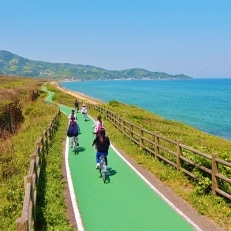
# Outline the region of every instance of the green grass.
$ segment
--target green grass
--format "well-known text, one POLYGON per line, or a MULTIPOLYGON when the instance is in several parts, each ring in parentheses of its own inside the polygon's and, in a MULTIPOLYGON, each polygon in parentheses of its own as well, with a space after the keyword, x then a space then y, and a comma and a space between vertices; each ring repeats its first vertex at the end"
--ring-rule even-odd
MULTIPOLYGON (((1 200, 0 207, 0 222, 2 231, 13 231, 16 227, 15 220, 21 216, 24 194, 24 176, 28 174, 29 168, 30 158, 29 156, 35 152, 35 142, 38 141, 40 136, 51 121, 58 110, 57 107, 44 103, 47 93, 40 91, 40 97, 35 101, 27 101, 22 105, 24 120, 16 134, 1 140, 0 153, 0 181, 1 185, 0 196, 1 200)), ((44 197, 46 200, 45 208, 41 207, 42 209, 44 218, 47 224, 47 229, 40 229, 43 230, 53 230, 53 225, 56 230, 73 230, 68 222, 65 212, 66 207, 64 201, 63 190, 65 183, 60 184, 61 175, 62 151, 63 153, 62 147, 60 144, 65 139, 66 135, 63 129, 66 124, 66 117, 61 119, 59 129, 56 135, 50 150, 51 155, 47 155, 47 168, 42 170, 42 174, 46 173, 46 184, 47 186, 44 197), (56 199, 56 201, 52 201, 54 191, 61 193, 56 199), (54 213, 53 220, 49 217, 51 210, 57 211, 58 215, 54 213), (54 179, 59 174, 59 181, 54 179), (51 159, 52 155, 53 151, 53 159, 51 159), (58 204, 54 206, 54 202, 58 204), (53 170, 53 163, 55 168, 53 170)), ((28 82, 28 86, 22 79, 22 81, 26 90, 33 89, 38 83, 35 79, 33 84, 31 78, 28 82)), ((19 87, 21 84, 20 78, 13 78, 6 81, 8 84, 15 79, 19 87)), ((14 90, 14 95, 17 96, 17 89, 14 90)))
MULTIPOLYGON (((25 122, 21 126, 17 134, 1 143, 0 168, 0 179, 1 185, 0 196, 1 200, 0 209, 0 216, 1 230, 15 230, 15 224, 13 221, 17 218, 21 216, 22 207, 22 203, 24 195, 24 182, 23 177, 28 174, 30 158, 29 155, 33 154, 35 149, 35 143, 38 139, 40 135, 49 124, 49 123, 58 109, 47 105, 40 101, 36 101, 30 108, 29 112, 25 116, 25 122)), ((24 109, 27 110, 29 106, 24 109)))
POLYGON ((75 229, 69 224, 66 214, 66 207, 64 199, 64 190, 67 184, 63 176, 62 169, 62 164, 66 133, 66 116, 62 115, 59 126, 51 146, 50 147, 49 152, 45 157, 43 161, 43 168, 41 172, 40 183, 38 188, 37 215, 38 219, 37 230, 60 230, 71 231, 75 229))

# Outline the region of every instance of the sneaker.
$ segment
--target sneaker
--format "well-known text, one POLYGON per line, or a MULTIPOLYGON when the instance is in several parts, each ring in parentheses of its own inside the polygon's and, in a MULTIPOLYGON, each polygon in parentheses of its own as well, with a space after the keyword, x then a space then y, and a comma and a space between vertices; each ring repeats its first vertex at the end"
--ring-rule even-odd
POLYGON ((100 165, 98 162, 96 165, 96 169, 99 169, 100 165))

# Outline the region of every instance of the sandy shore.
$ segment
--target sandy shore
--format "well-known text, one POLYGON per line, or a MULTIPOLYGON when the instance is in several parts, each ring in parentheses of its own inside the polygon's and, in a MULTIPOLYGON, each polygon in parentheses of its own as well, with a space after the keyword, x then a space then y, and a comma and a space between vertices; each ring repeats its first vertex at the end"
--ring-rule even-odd
POLYGON ((97 99, 95 99, 81 93, 72 91, 68 89, 64 88, 60 86, 59 82, 50 82, 50 84, 54 85, 56 87, 61 91, 68 94, 73 96, 77 98, 79 102, 80 101, 87 102, 89 103, 96 104, 102 104, 103 102, 97 99))

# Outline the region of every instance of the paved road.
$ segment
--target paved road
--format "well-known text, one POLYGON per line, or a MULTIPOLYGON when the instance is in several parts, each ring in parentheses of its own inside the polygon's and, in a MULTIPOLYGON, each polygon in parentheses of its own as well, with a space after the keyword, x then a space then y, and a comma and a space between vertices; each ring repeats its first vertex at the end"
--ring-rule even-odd
MULTIPOLYGON (((95 122, 89 117, 87 121, 84 121, 82 114, 78 113, 77 115, 81 130, 79 137, 79 144, 78 153, 74 153, 73 149, 70 148, 70 142, 68 139, 66 148, 67 156, 67 163, 71 176, 74 196, 77 202, 78 206, 75 210, 79 230, 94 231, 151 231, 155 230, 162 231, 177 231, 200 230, 200 228, 196 225, 182 213, 173 206, 169 201, 164 198, 140 176, 124 161, 113 147, 110 148, 108 157, 109 165, 109 182, 104 184, 98 172, 95 168, 95 149, 91 145, 94 138, 91 127, 95 122)), ((71 108, 60 106, 61 111, 67 115, 71 113, 71 108)))

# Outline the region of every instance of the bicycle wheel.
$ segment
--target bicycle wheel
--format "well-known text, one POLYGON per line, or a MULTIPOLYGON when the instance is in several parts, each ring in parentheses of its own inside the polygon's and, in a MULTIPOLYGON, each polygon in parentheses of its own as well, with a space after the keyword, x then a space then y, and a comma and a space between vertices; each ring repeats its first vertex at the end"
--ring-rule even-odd
POLYGON ((78 147, 77 146, 77 139, 78 138, 74 137, 73 142, 74 153, 76 154, 77 152, 78 147))
POLYGON ((104 159, 103 170, 103 174, 102 179, 103 177, 103 182, 106 183, 107 177, 107 167, 104 159))
POLYGON ((106 181, 106 172, 103 172, 102 177, 104 184, 106 181))

